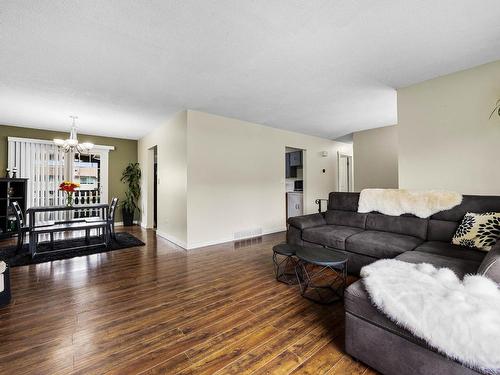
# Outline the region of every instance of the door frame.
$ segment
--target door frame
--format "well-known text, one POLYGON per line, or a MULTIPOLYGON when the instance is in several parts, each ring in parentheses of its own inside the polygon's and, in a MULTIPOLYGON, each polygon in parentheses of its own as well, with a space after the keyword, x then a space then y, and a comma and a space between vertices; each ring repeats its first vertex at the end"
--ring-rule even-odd
POLYGON ((304 214, 308 213, 307 206, 308 179, 307 176, 308 169, 307 162, 307 148, 295 145, 285 144, 282 162, 283 168, 283 187, 285 215, 285 224, 288 217, 288 213, 286 185, 286 158, 287 148, 288 150, 292 149, 296 151, 301 151, 302 163, 302 182, 303 180, 302 209, 304 214))
POLYGON ((337 190, 340 191, 341 182, 340 181, 340 174, 341 158, 347 158, 347 170, 348 188, 348 192, 352 192, 353 190, 353 156, 350 154, 343 152, 338 151, 337 154, 337 190))
MULTIPOLYGON (((141 224, 147 228, 154 228, 154 206, 154 164, 155 160, 154 155, 156 148, 157 158, 160 150, 156 144, 147 149, 147 153, 146 160, 147 158, 146 172, 146 176, 143 177, 145 183, 145 187, 146 197, 145 205, 146 211, 146 215, 143 215, 143 219, 144 217, 146 221, 141 224)), ((159 172, 157 169, 157 185, 159 185, 159 172)), ((157 209, 161 208, 158 205, 157 209)), ((159 214, 159 210, 157 213, 159 214)), ((157 224, 158 227, 158 221, 157 224)))

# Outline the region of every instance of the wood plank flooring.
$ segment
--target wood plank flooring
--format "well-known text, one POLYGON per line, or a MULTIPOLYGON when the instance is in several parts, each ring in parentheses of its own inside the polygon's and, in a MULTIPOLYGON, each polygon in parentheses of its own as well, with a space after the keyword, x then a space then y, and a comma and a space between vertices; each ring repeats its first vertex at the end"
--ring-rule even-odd
POLYGON ((212 246, 187 252, 156 236, 154 231, 134 227, 127 230, 145 241, 147 246, 11 269, 13 301, 10 306, 0 309, 0 374, 9 374, 295 374, 375 374, 372 370, 343 352, 344 319, 343 305, 321 306, 300 297, 297 286, 289 286, 275 281, 271 262, 272 246, 284 240, 284 233, 265 236, 258 240, 212 246))

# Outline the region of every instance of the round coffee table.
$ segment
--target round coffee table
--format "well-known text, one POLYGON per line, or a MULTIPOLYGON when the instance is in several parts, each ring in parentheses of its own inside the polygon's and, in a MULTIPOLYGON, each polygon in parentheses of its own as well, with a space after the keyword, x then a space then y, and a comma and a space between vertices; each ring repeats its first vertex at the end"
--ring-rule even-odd
POLYGON ((347 276, 347 268, 348 258, 346 253, 340 251, 327 248, 311 247, 300 247, 296 250, 295 254, 299 261, 296 267, 296 273, 302 296, 318 303, 327 304, 343 300, 344 290, 346 286, 347 276))
POLYGON ((276 280, 290 285, 297 284, 298 281, 296 277, 295 268, 297 266, 298 262, 294 256, 296 252, 300 247, 295 245, 291 245, 284 243, 277 245, 273 247, 273 262, 276 280))

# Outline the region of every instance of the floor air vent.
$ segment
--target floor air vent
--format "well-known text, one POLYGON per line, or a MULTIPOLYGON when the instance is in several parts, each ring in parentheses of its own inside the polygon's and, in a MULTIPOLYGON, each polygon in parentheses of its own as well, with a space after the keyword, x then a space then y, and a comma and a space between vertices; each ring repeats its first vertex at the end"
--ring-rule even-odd
POLYGON ((262 235, 262 228, 257 228, 255 229, 242 231, 236 232, 234 234, 234 240, 238 240, 243 239, 260 236, 262 235))

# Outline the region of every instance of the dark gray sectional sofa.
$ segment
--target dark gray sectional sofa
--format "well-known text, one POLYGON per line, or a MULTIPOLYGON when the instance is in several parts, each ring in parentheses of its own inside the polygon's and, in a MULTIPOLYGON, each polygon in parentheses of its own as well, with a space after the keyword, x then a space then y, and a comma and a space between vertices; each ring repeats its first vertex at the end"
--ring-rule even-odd
MULTIPOLYGON (((350 273, 357 274, 363 266, 384 258, 393 258, 412 263, 430 263, 437 267, 449 267, 460 277, 469 274, 480 273, 500 283, 500 241, 488 252, 481 251, 451 244, 452 237, 466 212, 500 212, 500 196, 465 196, 461 204, 449 210, 440 212, 426 219, 419 218, 411 215, 389 216, 378 213, 357 213, 359 193, 330 193, 327 212, 296 217, 288 219, 287 242, 291 244, 325 247, 345 251, 349 257, 348 267, 350 273)), ((478 372, 468 368, 442 355, 404 329, 397 326, 374 307, 371 303, 361 281, 357 281, 347 288, 345 296, 346 324, 346 352, 384 374, 477 374, 478 372)))

